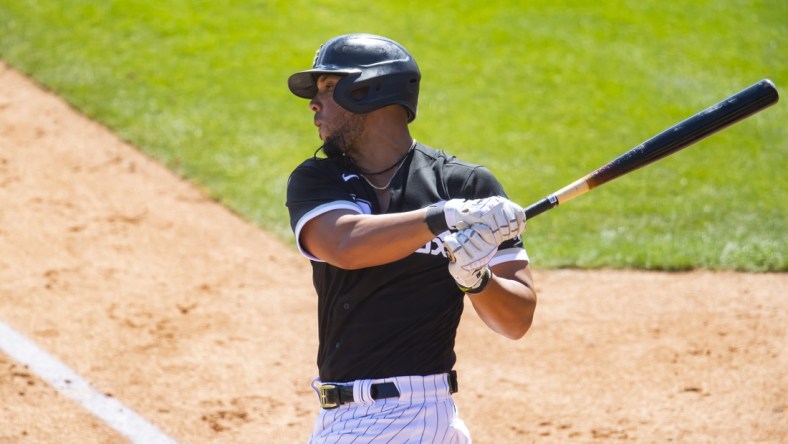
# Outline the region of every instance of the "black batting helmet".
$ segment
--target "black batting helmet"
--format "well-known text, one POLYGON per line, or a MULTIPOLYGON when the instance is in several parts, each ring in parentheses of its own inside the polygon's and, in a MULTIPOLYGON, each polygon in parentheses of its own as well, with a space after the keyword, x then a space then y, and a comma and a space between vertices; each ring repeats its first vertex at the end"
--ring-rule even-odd
POLYGON ((291 75, 288 80, 289 89, 299 97, 311 99, 317 94, 317 78, 323 74, 339 75, 344 76, 336 85, 333 97, 338 104, 347 110, 356 113, 366 113, 393 104, 399 104, 407 109, 409 122, 414 120, 416 115, 420 77, 420 71, 414 59, 404 47, 388 38, 369 34, 347 34, 330 39, 318 49, 312 68, 291 75))

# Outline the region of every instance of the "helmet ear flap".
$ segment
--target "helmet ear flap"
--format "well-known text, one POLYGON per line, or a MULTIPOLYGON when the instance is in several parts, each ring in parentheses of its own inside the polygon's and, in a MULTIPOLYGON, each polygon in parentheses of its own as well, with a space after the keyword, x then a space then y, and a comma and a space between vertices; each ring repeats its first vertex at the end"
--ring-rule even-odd
POLYGON ((369 95, 369 85, 365 83, 358 83, 357 79, 361 76, 361 72, 355 72, 343 76, 335 86, 333 97, 335 102, 349 111, 358 113, 369 112, 359 110, 356 104, 365 102, 369 95))
POLYGON ((370 93, 370 85, 364 85, 360 87, 353 88, 349 91, 350 98, 356 102, 360 102, 367 98, 370 93))
POLYGON ((418 76, 411 73, 405 73, 391 74, 359 80, 363 75, 355 73, 351 73, 338 82, 334 91, 334 101, 345 109, 355 113, 367 113, 386 106, 396 104, 403 106, 408 114, 408 122, 415 120, 418 97, 419 80, 418 76))
POLYGON ((379 77, 373 82, 370 81, 356 85, 352 85, 348 90, 346 94, 356 103, 362 103, 372 96, 380 94, 383 88, 383 83, 379 77))

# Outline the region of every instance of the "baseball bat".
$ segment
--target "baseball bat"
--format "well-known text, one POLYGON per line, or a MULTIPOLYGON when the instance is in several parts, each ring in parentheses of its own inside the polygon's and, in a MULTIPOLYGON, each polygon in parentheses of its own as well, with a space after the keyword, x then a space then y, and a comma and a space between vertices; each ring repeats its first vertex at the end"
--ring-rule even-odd
POLYGON ((776 103, 780 97, 772 80, 764 79, 716 104, 669 128, 626 152, 594 171, 525 208, 526 220, 530 219, 612 180, 627 174, 685 148, 776 103))

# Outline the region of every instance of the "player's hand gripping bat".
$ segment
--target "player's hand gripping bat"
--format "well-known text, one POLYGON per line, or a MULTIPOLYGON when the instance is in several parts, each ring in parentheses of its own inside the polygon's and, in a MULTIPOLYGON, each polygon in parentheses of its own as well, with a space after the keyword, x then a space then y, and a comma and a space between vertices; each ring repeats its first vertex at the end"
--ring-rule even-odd
POLYGON ((753 85, 679 123, 624 153, 596 170, 527 207, 525 211, 527 220, 585 193, 592 189, 685 148, 711 135, 776 103, 779 96, 775 85, 767 78, 753 85))

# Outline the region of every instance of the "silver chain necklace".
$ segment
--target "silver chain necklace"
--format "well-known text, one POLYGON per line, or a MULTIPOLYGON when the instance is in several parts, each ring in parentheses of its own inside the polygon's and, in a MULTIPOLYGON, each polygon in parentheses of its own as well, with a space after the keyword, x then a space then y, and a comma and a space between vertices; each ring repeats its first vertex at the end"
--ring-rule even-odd
POLYGON ((376 186, 362 173, 361 176, 371 187, 377 190, 382 191, 387 190, 393 181, 399 171, 404 164, 406 159, 408 155, 415 147, 417 141, 414 140, 413 144, 403 156, 398 163, 396 169, 386 184, 382 187, 376 186))

